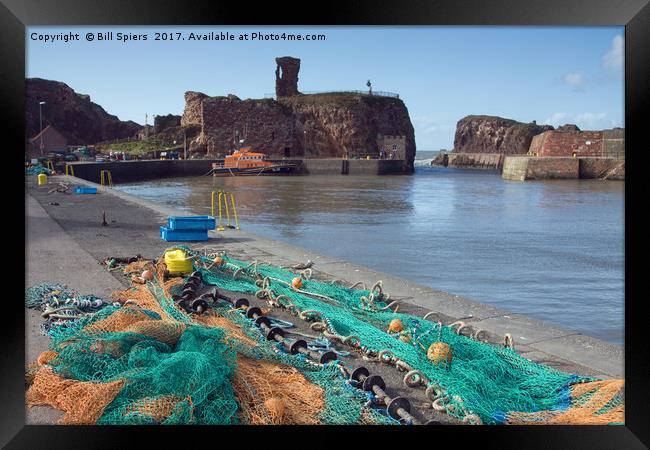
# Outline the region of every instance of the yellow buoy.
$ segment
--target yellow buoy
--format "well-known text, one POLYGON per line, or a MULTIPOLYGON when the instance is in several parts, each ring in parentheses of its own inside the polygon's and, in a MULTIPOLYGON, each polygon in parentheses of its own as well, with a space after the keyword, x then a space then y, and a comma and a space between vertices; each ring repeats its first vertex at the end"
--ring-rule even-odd
POLYGON ((450 347, 447 343, 439 342, 435 342, 430 345, 427 351, 427 358, 435 364, 445 363, 450 365, 452 361, 452 351, 450 347))
POLYGON ((400 319, 396 318, 397 319, 394 319, 389 323, 388 332, 399 332, 403 331, 404 327, 402 322, 400 319))
POLYGON ((187 256, 186 252, 179 249, 169 250, 165 252, 164 257, 165 262, 167 269, 170 273, 179 274, 189 274, 192 270, 192 260, 187 256))
POLYGON ((216 256, 213 261, 216 265, 221 265, 223 262, 223 260, 221 256, 216 256))
POLYGON ((302 286, 302 282, 301 278, 297 277, 294 277, 292 281, 292 286, 296 289, 300 289, 302 286))
POLYGON ((47 175, 43 173, 42 173, 38 175, 37 178, 38 185, 43 185, 47 184, 47 175))

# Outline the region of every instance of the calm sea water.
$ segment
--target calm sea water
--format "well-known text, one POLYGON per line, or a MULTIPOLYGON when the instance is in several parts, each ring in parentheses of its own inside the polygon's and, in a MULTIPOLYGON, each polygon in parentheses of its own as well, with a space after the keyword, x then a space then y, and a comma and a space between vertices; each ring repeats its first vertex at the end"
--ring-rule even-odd
POLYGON ((249 231, 409 279, 434 288, 518 313, 524 314, 617 344, 623 344, 624 323, 624 183, 619 181, 570 180, 535 182, 514 182, 502 180, 496 171, 432 168, 424 161, 434 157, 434 152, 419 152, 415 175, 411 176, 371 176, 215 177, 178 178, 118 185, 117 189, 176 208, 200 214, 209 214, 210 191, 224 189, 236 193, 240 225, 249 231))

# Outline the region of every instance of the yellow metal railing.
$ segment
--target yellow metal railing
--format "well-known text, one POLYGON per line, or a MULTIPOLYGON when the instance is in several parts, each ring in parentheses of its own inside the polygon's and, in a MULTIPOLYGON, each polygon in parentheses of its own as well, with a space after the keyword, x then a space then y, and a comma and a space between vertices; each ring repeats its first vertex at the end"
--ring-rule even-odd
POLYGON ((112 177, 111 174, 110 170, 101 170, 100 173, 100 184, 103 186, 108 185, 109 187, 113 187, 112 177))
POLYGON ((65 167, 65 174, 68 175, 75 176, 74 170, 74 166, 66 164, 65 167))
POLYGON ((214 218, 215 216, 215 194, 219 194, 217 196, 218 211, 219 219, 217 227, 217 231, 222 231, 228 228, 239 230, 240 229, 238 219, 234 194, 224 191, 212 191, 211 196, 211 213, 214 218), (228 195, 230 197, 235 224, 235 227, 231 226, 230 217, 230 210, 228 204, 228 195), (222 211, 225 210, 227 223, 224 228, 222 211))

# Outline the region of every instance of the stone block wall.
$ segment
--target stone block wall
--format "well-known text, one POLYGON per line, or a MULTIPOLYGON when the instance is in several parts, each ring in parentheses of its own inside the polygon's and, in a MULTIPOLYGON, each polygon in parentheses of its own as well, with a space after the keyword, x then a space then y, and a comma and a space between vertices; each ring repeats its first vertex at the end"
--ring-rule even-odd
POLYGON ((453 152, 448 154, 448 166, 452 167, 465 168, 496 169, 503 167, 503 161, 506 155, 499 153, 455 153, 453 152))
POLYGON ((605 178, 615 180, 621 180, 625 178, 625 161, 617 158, 579 158, 579 177, 582 179, 600 179, 605 178))
POLYGON ((603 131, 566 131, 550 130, 533 137, 528 154, 534 156, 574 156, 603 156, 603 131))
POLYGON ((502 178, 510 180, 522 181, 527 180, 558 179, 578 179, 580 176, 580 165, 579 158, 567 157, 548 157, 542 158, 522 156, 521 157, 507 156, 504 162, 502 174, 502 178))
POLYGON ((301 156, 302 146, 297 143, 294 137, 294 125, 292 117, 281 104, 271 99, 249 100, 240 100, 232 95, 231 97, 207 97, 202 100, 202 133, 208 154, 227 154, 232 148, 239 148, 238 140, 245 138, 244 146, 250 146, 256 151, 261 151, 269 155, 284 155, 284 148, 289 148, 291 157, 301 156))
POLYGON ((609 130, 603 130, 603 156, 621 159, 625 159, 625 131, 622 127, 609 130))
POLYGON ((397 136, 393 135, 380 135, 377 141, 377 145, 380 150, 383 148, 386 153, 386 158, 390 157, 391 152, 395 152, 395 159, 399 159, 402 160, 406 159, 406 136, 400 135, 397 136))

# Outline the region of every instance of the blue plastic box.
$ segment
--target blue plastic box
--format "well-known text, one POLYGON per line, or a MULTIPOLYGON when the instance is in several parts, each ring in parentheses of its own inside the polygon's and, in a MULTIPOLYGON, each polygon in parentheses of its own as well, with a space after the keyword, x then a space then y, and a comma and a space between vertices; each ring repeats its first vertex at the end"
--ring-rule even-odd
POLYGON ((74 191, 77 194, 96 194, 97 192, 97 188, 93 187, 77 186, 74 191))
POLYGON ((198 230, 173 230, 166 227, 160 226, 160 235, 162 240, 169 241, 204 241, 208 240, 208 232, 206 229, 198 230))
POLYGON ((216 221, 214 217, 210 216, 172 216, 168 218, 168 228, 172 230, 212 230, 216 228, 216 221))

